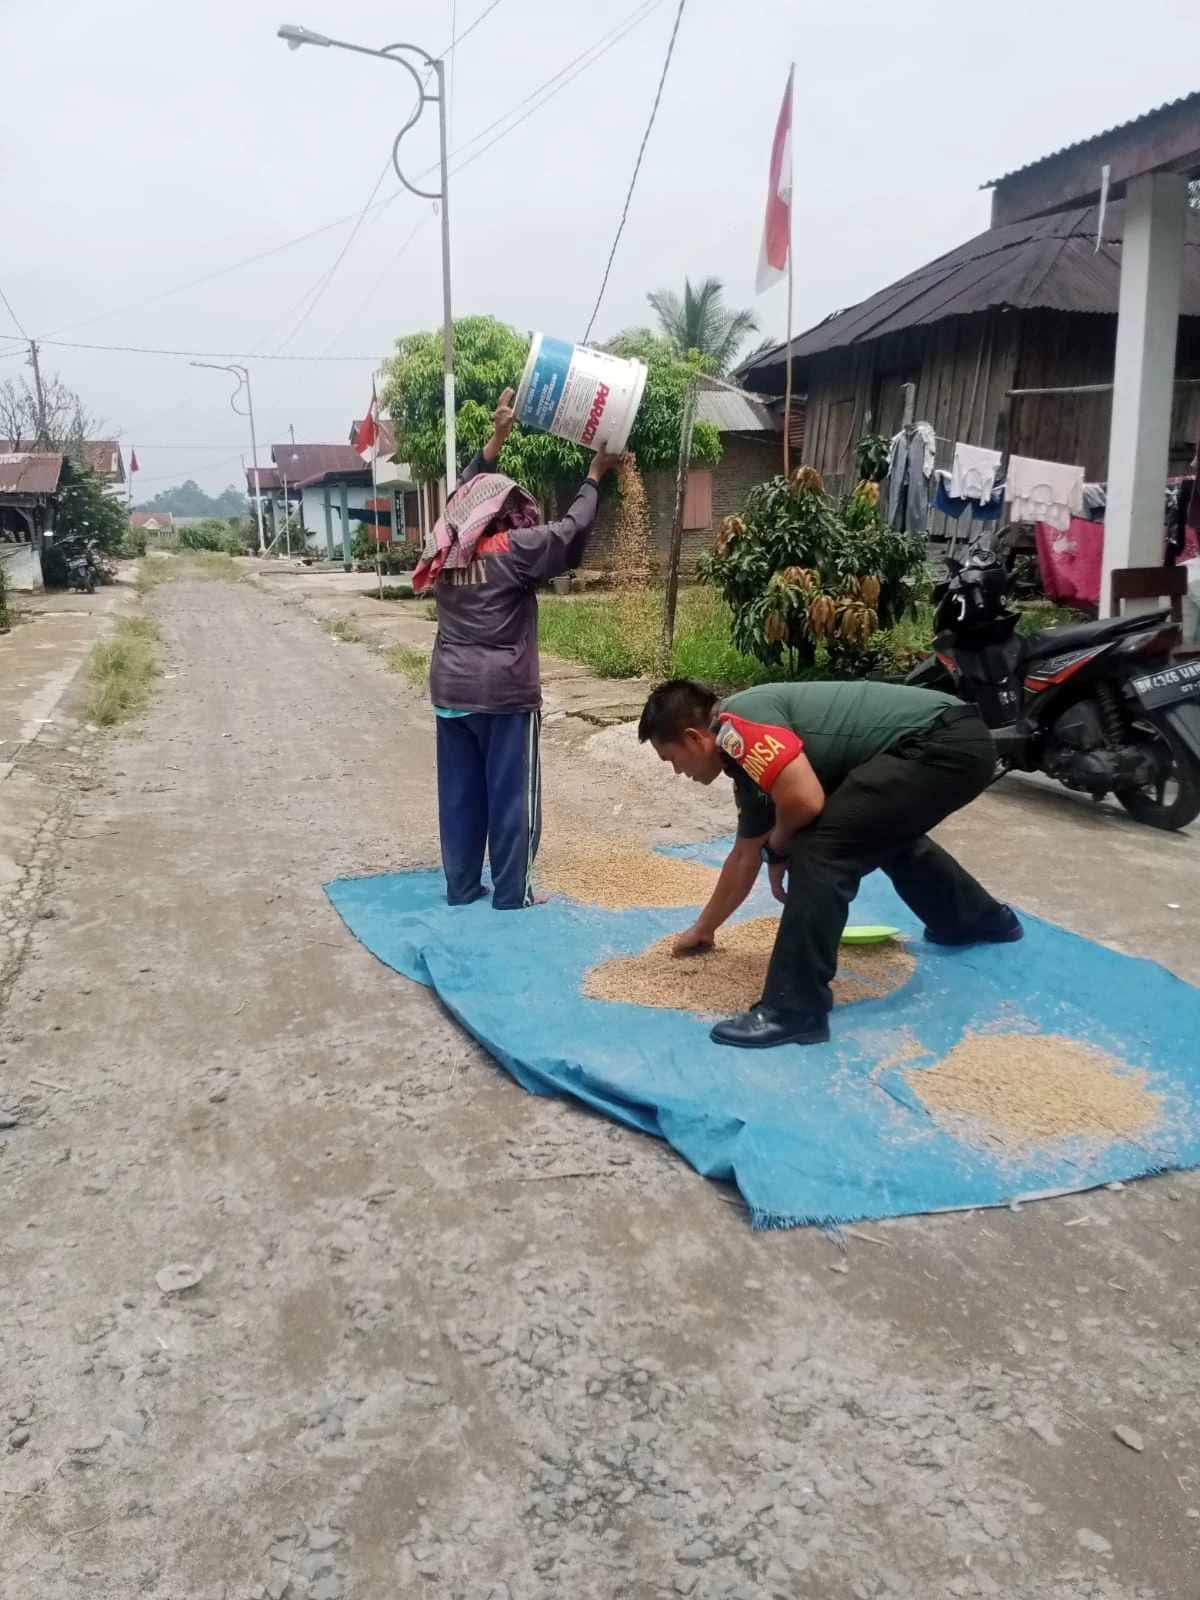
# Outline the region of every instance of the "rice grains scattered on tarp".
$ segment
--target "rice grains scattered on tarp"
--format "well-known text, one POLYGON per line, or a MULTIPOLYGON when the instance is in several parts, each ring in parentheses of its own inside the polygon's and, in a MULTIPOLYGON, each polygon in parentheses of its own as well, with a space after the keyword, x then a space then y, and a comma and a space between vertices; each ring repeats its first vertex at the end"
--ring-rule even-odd
POLYGON ((585 851, 556 845, 547 847, 538 855, 537 872, 543 886, 572 900, 612 911, 624 911, 636 908, 678 908, 702 905, 708 898, 718 878, 717 870, 700 862, 628 848, 615 847, 585 851))
POLYGON ((1033 1146, 1067 1138, 1117 1139, 1130 1137, 1160 1121, 1162 1098, 1147 1087, 1147 1076, 1086 1043, 1056 1035, 970 1033, 932 1068, 905 1068, 904 1079, 935 1120, 969 1119, 982 1137, 1004 1145, 1033 1146))
MULTIPOLYGON (((609 961, 588 971, 584 992, 592 998, 656 1008, 701 1012, 737 1012, 747 1010, 761 999, 768 964, 779 924, 773 916, 740 922, 722 930, 713 951, 680 958, 672 956, 673 935, 637 954, 609 961)), ((838 974, 832 985, 835 1005, 890 995, 907 983, 915 968, 914 958, 901 944, 891 941, 885 944, 841 949, 838 974)))

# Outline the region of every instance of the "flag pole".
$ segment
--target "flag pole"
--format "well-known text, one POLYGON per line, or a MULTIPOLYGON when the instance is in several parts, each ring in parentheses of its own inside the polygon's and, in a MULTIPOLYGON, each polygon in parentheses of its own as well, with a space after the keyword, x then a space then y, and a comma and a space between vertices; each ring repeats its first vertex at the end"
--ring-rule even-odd
MULTIPOLYGON (((790 477, 790 444, 792 409, 793 373, 792 349, 793 325, 793 236, 794 185, 789 193, 788 214, 787 271, 787 305, 784 437, 784 478, 790 477)), ((789 128, 794 136, 794 61, 789 76, 789 128)))

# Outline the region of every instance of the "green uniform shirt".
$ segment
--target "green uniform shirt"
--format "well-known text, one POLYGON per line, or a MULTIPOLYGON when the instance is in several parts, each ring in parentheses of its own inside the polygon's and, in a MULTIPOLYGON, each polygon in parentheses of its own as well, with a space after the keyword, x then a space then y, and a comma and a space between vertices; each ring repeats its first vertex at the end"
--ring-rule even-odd
POLYGON ((916 687, 856 681, 844 682, 786 683, 759 686, 735 693, 719 703, 716 721, 725 765, 734 781, 739 836, 757 839, 774 828, 775 808, 768 791, 779 770, 795 757, 797 738, 827 794, 837 789, 850 771, 907 738, 927 731, 947 709, 960 703, 950 696, 916 687), (755 730, 784 729, 788 738, 769 740, 765 756, 755 730))

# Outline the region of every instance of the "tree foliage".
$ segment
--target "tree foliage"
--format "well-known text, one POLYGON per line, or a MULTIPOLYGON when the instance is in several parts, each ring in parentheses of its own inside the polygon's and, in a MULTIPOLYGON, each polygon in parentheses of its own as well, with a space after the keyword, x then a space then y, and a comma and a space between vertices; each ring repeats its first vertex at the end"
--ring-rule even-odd
MULTIPOLYGON (((723 283, 715 277, 709 277, 695 286, 686 278, 682 297, 673 290, 661 289, 648 294, 647 298, 657 317, 660 333, 678 356, 685 359, 695 353, 711 362, 709 370, 723 376, 733 367, 738 351, 749 334, 758 330, 757 320, 750 310, 735 310, 725 305, 723 283)), ((641 338, 648 330, 631 330, 629 337, 641 338)))
POLYGON ((70 537, 94 539, 102 550, 115 555, 121 550, 129 528, 125 507, 109 493, 103 478, 69 455, 63 465, 55 522, 55 541, 70 537))
POLYGON ((181 517, 211 517, 228 518, 246 515, 248 498, 232 484, 215 496, 208 495, 194 480, 189 480, 161 491, 151 500, 139 503, 136 510, 150 512, 168 512, 181 517))
MULTIPOLYGON (((440 331, 412 334, 397 340, 396 355, 389 360, 382 401, 395 426, 397 458, 409 465, 417 482, 435 481, 444 473, 444 400, 442 336, 440 331)), ((458 319, 454 326, 457 462, 460 470, 489 438, 496 401, 507 386, 517 389, 531 342, 506 325, 488 316, 458 319)), ((668 344, 649 335, 633 349, 615 351, 644 358, 650 370, 646 390, 629 445, 643 471, 675 464, 678 456, 684 389, 689 377, 703 366, 679 361, 668 344)), ((548 499, 561 481, 585 475, 591 453, 555 436, 515 427, 500 457, 498 468, 542 499, 548 499)), ((720 459, 720 441, 715 429, 699 424, 693 444, 693 459, 705 463, 720 459)))
POLYGON ((821 656, 833 676, 857 676, 875 666, 873 641, 878 630, 896 623, 915 603, 925 553, 920 540, 885 529, 880 518, 878 485, 865 481, 838 507, 824 493, 818 473, 801 467, 787 480, 780 476, 753 489, 748 497, 743 516, 726 518, 719 526, 715 553, 701 564, 701 577, 719 587, 732 611, 731 635, 736 646, 774 669, 810 670, 821 656))

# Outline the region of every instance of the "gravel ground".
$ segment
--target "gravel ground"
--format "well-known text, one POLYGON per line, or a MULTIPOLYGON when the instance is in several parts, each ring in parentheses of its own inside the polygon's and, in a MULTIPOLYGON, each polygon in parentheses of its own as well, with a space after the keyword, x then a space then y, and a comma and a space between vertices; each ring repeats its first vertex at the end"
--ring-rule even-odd
MULTIPOLYGON (((563 1103, 528 1098, 469 1041, 429 995, 376 964, 345 932, 321 892, 329 877, 432 862, 433 795, 428 711, 362 647, 335 643, 296 609, 249 586, 177 583, 155 596, 172 672, 140 726, 85 753, 54 821, 53 854, 23 912, 32 931, 0 1035, 1 1169, 4 1363, 0 1376, 0 1596, 53 1600, 396 1600, 552 1600, 996 1596, 1017 1600, 1194 1598, 1200 1559, 1200 1396, 1194 1248, 1200 1186, 1180 1176, 1016 1212, 915 1219, 852 1231, 845 1253, 815 1231, 753 1235, 732 1192, 698 1178, 665 1148, 563 1103)), ((714 797, 657 783, 622 732, 547 719, 550 826, 653 840, 712 835, 728 822, 714 797)), ((1048 811, 1020 792, 985 801, 954 835, 1004 894, 1046 878, 1046 861, 985 840, 996 819, 1023 815, 1051 860, 1098 828, 1150 866, 1148 895, 1179 879, 1180 848, 1048 811)), ((1099 916, 1082 862, 1065 874, 1069 916, 1099 916)), ((1160 920, 1149 901, 1128 914, 1153 948, 1160 920)))

